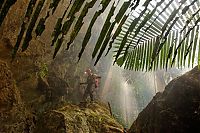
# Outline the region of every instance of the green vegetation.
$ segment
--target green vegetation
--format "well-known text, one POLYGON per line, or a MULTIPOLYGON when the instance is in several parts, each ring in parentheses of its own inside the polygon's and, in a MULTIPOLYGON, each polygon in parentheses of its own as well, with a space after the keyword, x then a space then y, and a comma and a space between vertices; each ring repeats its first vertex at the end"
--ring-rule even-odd
POLYGON ((61 0, 52 0, 52 2, 50 4, 49 9, 52 9, 52 13, 53 15, 56 9, 57 9, 58 5, 59 4, 61 0))
MULTIPOLYGON (((39 22, 35 31, 36 35, 37 36, 41 36, 41 35, 45 29, 45 24, 46 18, 45 20, 46 16, 45 18, 41 18, 39 22)), ((49 13, 49 12, 48 11, 48 13, 49 13)))
POLYGON ((102 9, 97 11, 96 11, 90 23, 86 33, 84 39, 82 43, 82 47, 81 52, 80 50, 78 57, 79 57, 79 61, 81 57, 84 51, 84 50, 86 47, 88 43, 91 36, 92 27, 93 27, 98 17, 104 12, 106 8, 109 4, 111 1, 112 0, 105 0, 107 1, 103 0, 101 1, 102 9))
POLYGON ((115 8, 116 10, 116 6, 115 3, 116 5, 115 1, 112 6, 105 22, 102 29, 96 44, 93 52, 92 57, 93 59, 95 57, 98 51, 98 48, 99 50, 104 39, 107 32, 108 31, 111 24, 110 20, 111 18, 114 14, 115 8))
POLYGON ((49 9, 45 17, 41 18, 39 22, 35 31, 36 35, 37 36, 41 36, 41 35, 45 29, 45 23, 49 16, 50 16, 50 12, 52 9, 52 14, 54 14, 55 10, 56 10, 58 5, 61 0, 52 0, 52 1, 49 6, 49 9))
MULTIPOLYGON (((64 22, 64 25, 63 23, 61 31, 57 32, 57 33, 62 35, 58 42, 57 42, 54 53, 53 57, 54 59, 61 46, 63 42, 64 38, 64 37, 68 32, 71 26, 75 19, 75 14, 80 11, 81 8, 84 2, 83 0, 76 0, 73 4, 69 13, 68 12, 67 18, 68 20, 64 22)), ((59 35, 56 35, 57 38, 59 35)), ((54 45, 53 43, 52 45, 54 45)))
POLYGON ((38 73, 41 78, 45 78, 48 74, 48 68, 46 63, 45 63, 41 64, 41 66, 39 68, 39 72, 38 73))
POLYGON ((23 24, 22 22, 20 33, 18 34, 17 41, 14 47, 12 54, 12 56, 13 60, 18 50, 23 36, 26 29, 26 26, 29 21, 34 8, 37 0, 31 0, 28 5, 26 13, 24 19, 23 24))
POLYGON ((67 47, 70 47, 71 43, 73 42, 75 38, 78 34, 81 29, 81 27, 82 27, 84 23, 83 22, 84 17, 87 15, 89 9, 93 7, 97 0, 91 0, 90 2, 86 2, 86 3, 78 19, 72 32, 70 36, 70 40, 67 45, 67 47))
POLYGON ((31 22, 29 24, 26 34, 22 47, 22 51, 24 51, 28 48, 29 44, 30 40, 31 42, 32 36, 32 32, 35 26, 37 20, 44 5, 45 0, 40 0, 35 10, 32 19, 31 17, 31 22))
MULTIPOLYGON (((193 66, 195 63, 195 58, 197 54, 197 50, 199 49, 199 34, 198 34, 200 18, 199 17, 199 4, 197 0, 193 0, 188 3, 186 0, 182 0, 179 2, 171 0, 167 1, 162 0, 158 2, 147 0, 141 5, 145 7, 138 10, 137 7, 140 8, 140 0, 130 1, 132 0, 126 1, 119 7, 118 0, 115 0, 113 5, 108 6, 111 2, 111 0, 102 0, 99 6, 91 19, 82 43, 82 47, 78 55, 79 61, 91 37, 93 28, 99 16, 104 13, 107 7, 109 7, 109 12, 93 51, 92 58, 96 57, 95 65, 96 65, 106 49, 106 56, 113 47, 114 51, 114 63, 116 63, 120 66, 124 66, 125 69, 136 70, 136 71, 143 70, 150 71, 148 70, 165 69, 175 66, 181 67, 186 66, 193 66), (116 16, 112 23, 111 20, 115 14, 116 16), (115 9, 119 9, 118 13, 115 9)), ((71 44, 74 40, 83 25, 83 19, 87 16, 89 9, 94 7, 97 2, 96 0, 87 1, 77 0, 73 2, 71 0, 62 17, 58 18, 53 34, 52 46, 56 43, 55 50, 53 57, 55 57, 61 47, 69 30, 74 22, 76 21, 75 27, 70 34, 70 39, 67 45, 67 49, 69 49, 71 44), (84 6, 77 20, 75 14, 81 10, 84 4, 84 6), (64 21, 65 15, 67 20, 64 21), (67 9, 71 7, 69 12, 67 9), (62 36, 58 39, 59 35, 62 36)), ((37 6, 27 30, 23 45, 22 50, 26 50, 32 37, 31 34, 39 15, 45 0, 40 0, 37 6)), ((48 10, 46 17, 40 19, 39 23, 36 29, 36 34, 41 35, 45 28, 45 22, 49 15, 50 11, 48 10)), ((13 57, 14 57, 19 47, 23 35, 26 28, 25 23, 23 23, 13 53, 13 57)), ((13 2, 7 0, 4 5, 1 11, 1 22, 5 16, 13 2)), ((54 13, 60 1, 53 0, 48 9, 52 9, 52 13, 54 13)), ((28 21, 33 9, 29 7, 26 14, 28 21)), ((31 0, 29 4, 33 3, 37 0, 31 0)))

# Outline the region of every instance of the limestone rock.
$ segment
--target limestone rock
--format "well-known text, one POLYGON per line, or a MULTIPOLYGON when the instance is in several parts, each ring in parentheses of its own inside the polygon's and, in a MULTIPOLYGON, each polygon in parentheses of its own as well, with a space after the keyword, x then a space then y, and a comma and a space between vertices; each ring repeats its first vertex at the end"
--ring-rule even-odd
POLYGON ((101 103, 93 102, 95 103, 86 103, 85 105, 81 105, 77 106, 77 105, 68 104, 64 107, 59 109, 50 111, 46 113, 45 114, 39 123, 40 127, 37 132, 40 133, 46 132, 51 133, 80 133, 123 133, 123 128, 120 124, 116 122, 116 120, 110 115, 108 107, 101 103))
POLYGON ((157 94, 148 105, 139 115, 135 122, 133 124, 130 130, 131 133, 195 133, 200 132, 200 125, 199 127, 200 121, 200 72, 196 66, 194 69, 179 77, 171 81, 166 87, 163 93, 157 93, 157 94))
POLYGON ((8 66, 4 62, 0 61, 0 112, 6 110, 11 110, 14 105, 15 104, 19 104, 20 100, 21 101, 18 90, 17 90, 13 80, 12 75, 9 69, 8 70, 8 66))
POLYGON ((20 94, 17 88, 13 79, 12 74, 7 65, 5 62, 0 61, 0 132, 3 133, 22 133, 26 124, 25 121, 26 111, 21 101, 20 94))

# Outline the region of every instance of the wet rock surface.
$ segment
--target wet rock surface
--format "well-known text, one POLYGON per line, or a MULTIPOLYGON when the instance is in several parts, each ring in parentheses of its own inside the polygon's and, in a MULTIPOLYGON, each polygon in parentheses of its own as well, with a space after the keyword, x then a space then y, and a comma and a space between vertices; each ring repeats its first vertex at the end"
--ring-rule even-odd
POLYGON ((166 87, 163 93, 157 93, 156 95, 143 111, 141 112, 136 120, 133 124, 129 131, 132 133, 196 133, 200 132, 200 76, 200 72, 196 66, 194 69, 187 73, 171 81, 166 87))
POLYGON ((108 107, 102 103, 96 102, 92 102, 94 103, 81 103, 80 105, 76 105, 68 104, 63 107, 62 108, 46 112, 42 117, 38 123, 39 124, 38 128, 36 132, 38 133, 42 133, 46 132, 51 133, 67 133, 65 132, 74 133, 123 133, 123 128, 110 114, 108 107))

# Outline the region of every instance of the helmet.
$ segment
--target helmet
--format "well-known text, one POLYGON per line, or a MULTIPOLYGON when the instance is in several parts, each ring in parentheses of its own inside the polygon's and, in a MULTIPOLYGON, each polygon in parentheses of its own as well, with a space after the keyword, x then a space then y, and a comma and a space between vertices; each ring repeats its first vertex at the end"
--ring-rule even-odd
POLYGON ((91 69, 86 69, 85 73, 89 74, 90 72, 91 74, 91 69))

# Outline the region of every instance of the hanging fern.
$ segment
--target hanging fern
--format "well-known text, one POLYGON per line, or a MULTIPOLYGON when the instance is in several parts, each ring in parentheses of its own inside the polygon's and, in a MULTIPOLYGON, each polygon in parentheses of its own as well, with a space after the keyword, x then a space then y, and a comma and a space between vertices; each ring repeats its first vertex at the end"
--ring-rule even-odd
POLYGON ((17 0, 6 0, 4 5, 3 6, 4 1, 4 0, 3 1, 1 0, 2 2, 0 4, 0 8, 3 4, 2 10, 1 8, 0 17, 0 27, 1 25, 9 10, 12 5, 14 5, 17 0))
POLYGON ((25 38, 23 42, 22 49, 22 51, 24 51, 28 48, 29 44, 30 40, 31 42, 32 37, 32 33, 33 29, 35 26, 36 22, 43 7, 45 2, 45 0, 40 0, 37 6, 33 15, 31 19, 31 23, 30 21, 26 34, 25 38))
POLYGON ((40 35, 44 32, 45 28, 45 23, 49 16, 50 16, 50 12, 52 9, 52 13, 53 15, 58 5, 61 0, 52 0, 52 1, 49 6, 49 11, 48 9, 47 13, 45 17, 41 18, 37 26, 35 32, 37 37, 38 36, 42 36, 40 35))
POLYGON ((61 31, 62 27, 62 23, 64 18, 67 13, 67 12, 71 5, 73 0, 70 0, 70 2, 66 9, 65 10, 62 16, 63 17, 58 18, 56 24, 54 28, 54 30, 52 34, 53 39, 52 40, 51 46, 53 46, 58 38, 58 37, 61 33, 62 29, 61 31))
POLYGON ((87 14, 89 9, 93 7, 97 0, 93 0, 89 2, 86 2, 86 3, 78 19, 72 32, 70 36, 70 40, 67 44, 67 47, 70 47, 71 43, 73 42, 75 38, 78 34, 80 30, 84 23, 83 20, 84 18, 87 14))
POLYGON ((78 58, 79 56, 79 61, 83 53, 86 46, 87 46, 87 42, 88 43, 91 36, 92 27, 93 27, 98 17, 104 12, 106 8, 109 4, 111 1, 112 0, 103 0, 101 1, 102 9, 99 10, 95 12, 95 13, 90 23, 86 33, 84 39, 82 43, 82 47, 80 52, 79 53, 78 58))
POLYGON ((57 9, 58 5, 59 4, 61 0, 52 0, 52 2, 50 4, 49 9, 52 9, 52 13, 53 15, 56 9, 57 9))
MULTIPOLYGON (((135 19, 128 19, 132 21, 130 25, 126 20, 120 31, 120 33, 115 40, 122 42, 113 44, 119 46, 116 51, 115 60, 119 66, 118 60, 119 58, 122 67, 124 63, 126 69, 142 70, 146 69, 147 70, 155 70, 159 68, 167 68, 175 66, 182 67, 185 63, 187 59, 188 65, 194 65, 195 56, 198 45, 198 37, 199 37, 197 29, 198 29, 197 23, 199 22, 199 18, 195 21, 194 17, 198 14, 199 10, 196 8, 197 12, 196 10, 192 15, 188 13, 191 12, 192 8, 197 0, 194 0, 186 5, 186 0, 182 0, 179 6, 173 10, 171 10, 171 13, 166 16, 162 15, 169 6, 173 6, 176 2, 170 0, 169 3, 165 4, 165 9, 160 12, 156 10, 157 14, 153 13, 149 20, 146 19, 146 25, 145 23, 145 14, 141 12, 143 19, 142 21, 138 21, 133 25, 135 19), (191 28, 190 26, 186 32, 182 33, 186 28, 189 23, 187 23, 183 26, 182 24, 184 24, 182 19, 186 14, 191 16, 185 21, 189 22, 191 21, 195 23, 191 28), (133 33, 128 35, 127 32, 131 28, 127 29, 126 26, 133 27, 133 33), (162 19, 157 19, 161 16, 161 17, 166 19, 165 23, 162 19), (146 58, 145 62, 141 62, 141 58, 146 58), (137 56, 133 57, 133 52, 130 51, 134 51, 137 56), (194 31, 194 34, 190 34, 191 31, 194 31), (154 37, 154 36, 158 39, 149 38, 154 37), (140 30, 145 26, 144 30, 140 30), (124 61, 121 60, 123 56, 124 61), (180 29, 174 28, 175 26, 180 29), (189 45, 185 45, 186 42, 189 45), (143 44, 145 48, 142 47, 143 44), (151 41, 147 41, 150 39, 151 41)), ((150 16, 150 15, 155 9, 152 4, 152 10, 146 16, 150 16)))
MULTIPOLYGON (((117 3, 114 2, 107 17, 107 18, 101 31, 98 39, 93 52, 92 54, 92 58, 94 58, 96 55, 101 46, 102 43, 108 31, 111 24, 110 19, 111 21, 111 18, 114 14, 114 12, 116 8, 117 5, 114 5, 117 3)), ((102 50, 100 52, 102 55, 102 50)), ((119 3, 119 1, 116 2, 119 3)), ((110 31, 112 31, 111 29, 110 31)))
POLYGON ((53 57, 54 59, 61 46, 64 40, 64 37, 68 32, 71 26, 75 19, 75 14, 80 11, 81 8, 84 2, 83 0, 76 0, 73 4, 70 11, 67 16, 67 22, 66 20, 62 26, 61 33, 61 39, 60 37, 59 41, 56 46, 55 49, 53 57))
POLYGON ((33 12, 33 10, 35 6, 37 0, 31 0, 28 5, 26 13, 24 19, 23 24, 22 22, 20 33, 18 34, 17 41, 12 52, 12 59, 14 59, 14 57, 15 57, 20 45, 21 41, 26 29, 27 25, 27 23, 28 23, 33 12))
MULTIPOLYGON (((134 29, 135 27, 138 23, 138 22, 145 13, 147 10, 147 8, 149 4, 151 1, 152 0, 148 0, 142 5, 145 6, 144 10, 140 13, 139 17, 135 18, 131 24, 128 30, 123 38, 122 42, 118 51, 115 58, 114 63, 116 62, 118 57, 120 56, 121 52, 125 45, 127 41, 127 39, 130 34, 134 29)), ((132 42, 128 43, 131 44, 131 43, 132 42)))
POLYGON ((3 5, 5 0, 1 0, 0 3, 0 11, 1 13, 1 9, 3 5))
MULTIPOLYGON (((121 31, 123 24, 125 24, 126 21, 129 15, 131 14, 132 11, 135 10, 136 7, 139 5, 140 0, 137 0, 136 3, 134 3, 136 1, 134 0, 134 2, 131 4, 131 12, 130 12, 127 15, 126 14, 123 16, 123 15, 126 11, 123 10, 123 7, 125 10, 127 10, 128 7, 129 7, 130 3, 128 3, 126 4, 125 2, 124 5, 122 6, 122 11, 124 11, 124 12, 119 12, 119 14, 121 17, 123 16, 122 21, 121 18, 118 19, 116 18, 116 23, 119 23, 120 19, 121 21, 117 29, 116 29, 116 31, 115 31, 114 35, 112 36, 112 38, 109 44, 109 47, 107 51, 106 56, 111 49, 112 47, 112 45, 117 36, 120 34, 120 31, 121 31), (135 4, 135 5, 134 5, 135 4)), ((120 10, 121 11, 121 10, 120 10)), ((114 27, 114 26, 113 27, 114 27)))
MULTIPOLYGON (((124 1, 124 2, 120 9, 116 3, 110 6, 109 12, 99 36, 91 57, 96 58, 95 64, 97 64, 108 46, 106 56, 113 47, 114 51, 114 63, 116 62, 119 66, 123 66, 125 69, 136 70, 134 71, 144 70, 148 71, 151 70, 162 69, 176 66, 180 67, 194 65, 200 40, 199 29, 199 25, 200 20, 199 16, 200 8, 200 4, 198 0, 180 0, 180 2, 172 0, 168 1, 161 0, 158 2, 154 0, 146 0, 142 6, 144 8, 140 10, 134 10, 138 7, 140 7, 141 0, 136 0, 132 1, 124 1), (116 16, 113 22, 109 20, 114 16, 114 12, 116 16), (119 8, 119 13, 115 13, 117 8, 119 8), (140 15, 135 16, 135 11, 140 15)), ((64 40, 76 18, 74 15, 82 9, 81 13, 76 22, 67 45, 68 50, 83 25, 83 19, 87 16, 89 9, 93 7, 97 0, 84 1, 82 0, 74 0, 73 5, 71 0, 69 5, 62 16, 57 21, 52 36, 53 36, 52 45, 55 45, 55 51, 53 56, 54 58, 62 45, 64 40), (82 8, 85 1, 85 6, 82 8), (69 11, 67 9, 71 7, 69 11), (65 23, 64 18, 66 18, 65 23)), ((45 0, 40 0, 33 14, 32 14, 36 0, 30 0, 28 8, 25 17, 28 22, 24 22, 21 27, 21 30, 18 36, 16 44, 13 51, 13 57, 14 57, 19 47, 26 28, 27 30, 26 35, 23 43, 22 50, 26 50, 32 37, 31 35, 41 10, 44 4, 45 0), (31 14, 32 15, 31 21, 29 22, 31 14), (26 23, 30 23, 27 28, 26 23)), ((101 8, 96 11, 90 22, 82 43, 82 47, 78 55, 79 61, 91 37, 93 27, 97 19, 106 9, 112 0, 101 0, 101 8)), ((45 17, 41 18, 36 29, 36 35, 41 35, 45 28, 45 22, 50 14, 50 9, 54 13, 60 1, 52 0, 45 17)), ((2 23, 9 9, 16 1, 4 0, 0 2, 0 24, 2 23)), ((117 3, 119 0, 114 0, 113 2, 117 3)))

